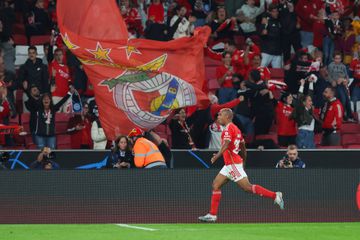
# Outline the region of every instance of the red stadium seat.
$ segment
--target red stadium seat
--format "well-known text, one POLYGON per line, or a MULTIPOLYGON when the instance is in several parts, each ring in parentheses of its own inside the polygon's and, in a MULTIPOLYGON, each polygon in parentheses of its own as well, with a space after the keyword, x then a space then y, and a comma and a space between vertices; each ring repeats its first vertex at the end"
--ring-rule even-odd
POLYGON ((353 133, 360 133, 360 124, 354 123, 346 123, 344 124, 343 124, 341 128, 341 132, 342 134, 353 133))
POLYGON ((30 39, 30 45, 44 45, 46 43, 50 42, 50 36, 48 35, 41 35, 39 36, 32 36, 30 39))
POLYGON ((234 40, 235 44, 238 49, 242 49, 245 44, 246 39, 245 38, 244 36, 236 35, 235 37, 234 35, 234 40))
POLYGON ((346 147, 349 149, 360 149, 360 144, 356 145, 347 145, 346 147))
POLYGON ((269 69, 271 73, 271 79, 276 80, 283 80, 284 78, 284 69, 280 68, 272 68, 270 69, 269 69))
POLYGON ((354 134, 343 134, 342 137, 342 145, 344 146, 351 145, 355 145, 360 144, 360 133, 356 133, 354 134))
POLYGON ((22 34, 15 34, 11 37, 13 37, 14 43, 16 45, 28 45, 28 41, 26 36, 22 34))
POLYGON ((343 149, 343 146, 339 145, 340 146, 317 146, 317 149, 343 149))
POLYGON ((213 91, 219 89, 220 87, 220 86, 217 80, 215 79, 209 79, 208 83, 208 87, 209 91, 213 91))
POLYGON ((20 23, 15 23, 12 28, 13 35, 14 34, 18 34, 25 35, 25 28, 24 24, 20 23))
POLYGON ((277 145, 278 143, 278 141, 277 134, 266 134, 262 135, 259 135, 255 136, 255 139, 258 140, 266 140, 268 139, 273 140, 277 145))
POLYGON ((56 116, 56 124, 55 122, 56 129, 56 133, 60 133, 62 134, 67 132, 67 128, 69 120, 71 116, 71 114, 63 113, 57 113, 56 116))
POLYGON ((71 149, 71 136, 68 134, 59 134, 61 135, 57 135, 57 149, 71 149))
POLYGON ((319 133, 314 135, 314 140, 316 146, 317 144, 317 146, 321 144, 322 135, 323 134, 319 133))

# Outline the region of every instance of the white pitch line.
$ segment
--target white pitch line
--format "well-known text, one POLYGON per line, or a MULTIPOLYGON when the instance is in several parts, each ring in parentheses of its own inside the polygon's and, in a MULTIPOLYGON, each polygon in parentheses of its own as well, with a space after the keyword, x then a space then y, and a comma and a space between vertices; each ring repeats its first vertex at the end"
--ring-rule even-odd
POLYGON ((157 231, 158 229, 149 228, 136 226, 125 224, 114 224, 120 227, 135 229, 147 231, 157 231))

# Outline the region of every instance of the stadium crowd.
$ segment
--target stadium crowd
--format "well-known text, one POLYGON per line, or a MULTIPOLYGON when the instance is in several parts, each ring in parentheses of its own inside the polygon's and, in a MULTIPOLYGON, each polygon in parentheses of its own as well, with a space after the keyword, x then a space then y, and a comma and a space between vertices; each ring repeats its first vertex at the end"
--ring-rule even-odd
MULTIPOLYGON (((147 134, 156 133, 156 146, 165 145, 175 149, 219 149, 222 127, 218 124, 216 115, 221 108, 231 107, 235 114, 234 122, 244 132, 249 148, 278 148, 296 144, 298 148, 315 148, 321 146, 360 146, 358 142, 345 143, 341 138, 343 123, 352 128, 351 133, 360 133, 358 119, 360 92, 360 10, 358 1, 342 0, 148 0, 119 0, 118 5, 128 29, 130 38, 144 38, 163 41, 191 36, 196 27, 208 25, 212 31, 208 44, 204 48, 207 79, 205 88, 211 103, 207 109, 186 108, 177 110, 167 121, 147 134)), ((29 148, 35 147, 40 148, 104 149, 114 145, 118 155, 111 165, 117 168, 130 167, 128 156, 129 139, 121 135, 114 143, 108 142, 100 123, 92 85, 88 80, 81 63, 67 48, 59 34, 57 25, 55 0, 5 0, 0 3, 0 122, 5 125, 11 124, 28 125, 29 136, 0 135, 0 144, 5 147, 13 148, 18 145, 29 148), (26 46, 27 59, 22 62, 17 61, 17 46, 26 46), (77 111, 76 104, 80 105, 81 111, 77 111), (117 158, 125 159, 118 163, 117 158), (64 120, 58 121, 56 115, 64 120)))

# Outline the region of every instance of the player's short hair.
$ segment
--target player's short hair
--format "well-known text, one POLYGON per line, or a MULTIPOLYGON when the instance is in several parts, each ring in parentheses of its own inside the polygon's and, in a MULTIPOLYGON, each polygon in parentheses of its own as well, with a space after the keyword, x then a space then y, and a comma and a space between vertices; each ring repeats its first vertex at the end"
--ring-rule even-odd
POLYGON ((227 115, 230 120, 233 120, 233 111, 229 108, 224 108, 219 111, 222 112, 223 112, 227 115))
POLYGON ((297 150, 298 149, 296 145, 292 144, 288 146, 287 150, 297 150))

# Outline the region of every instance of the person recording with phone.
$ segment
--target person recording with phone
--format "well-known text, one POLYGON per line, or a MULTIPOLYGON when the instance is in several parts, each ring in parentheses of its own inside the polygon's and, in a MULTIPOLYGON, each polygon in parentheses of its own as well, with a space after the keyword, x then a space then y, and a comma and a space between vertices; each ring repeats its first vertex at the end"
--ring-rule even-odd
POLYGON ((299 158, 298 149, 296 145, 289 145, 287 151, 286 155, 276 164, 276 168, 305 168, 306 166, 304 162, 299 158))
POLYGON ((60 168, 59 164, 54 161, 56 156, 55 157, 55 153, 51 151, 52 150, 48 147, 43 147, 41 150, 40 154, 38 155, 37 160, 33 162, 30 166, 31 169, 44 170, 49 170, 58 169, 60 168))

